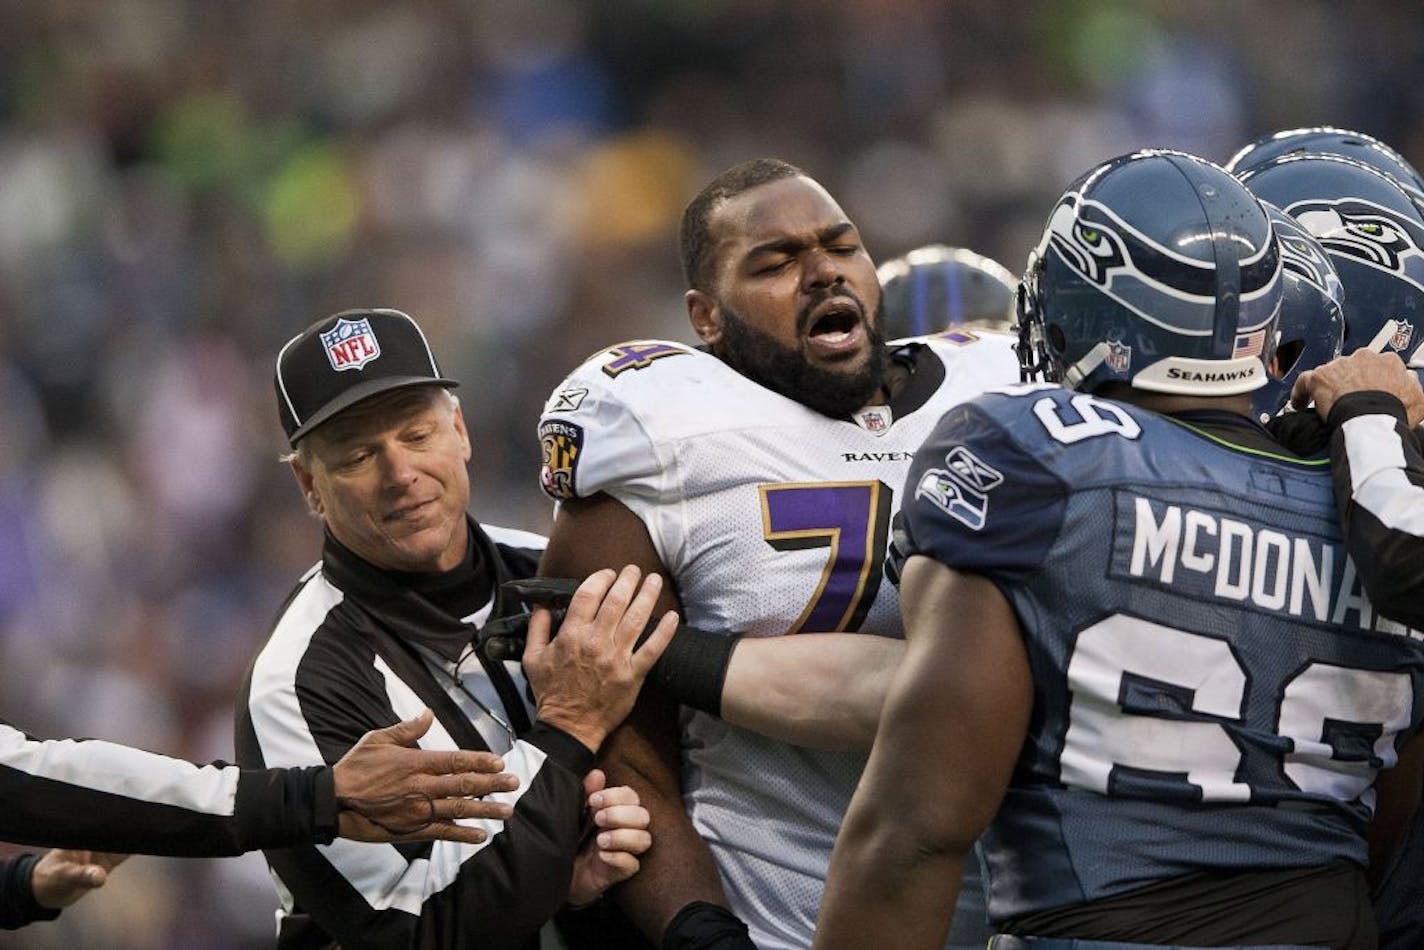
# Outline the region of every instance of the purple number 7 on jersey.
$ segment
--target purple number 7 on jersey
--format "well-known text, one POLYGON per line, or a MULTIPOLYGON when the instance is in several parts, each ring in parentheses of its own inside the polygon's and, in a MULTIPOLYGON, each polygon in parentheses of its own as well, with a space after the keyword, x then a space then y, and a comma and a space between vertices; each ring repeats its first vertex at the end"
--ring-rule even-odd
POLYGON ((855 631, 863 621, 879 589, 889 525, 892 490, 880 481, 762 484, 760 490, 765 541, 779 551, 829 547, 831 552, 813 596, 789 633, 855 631))

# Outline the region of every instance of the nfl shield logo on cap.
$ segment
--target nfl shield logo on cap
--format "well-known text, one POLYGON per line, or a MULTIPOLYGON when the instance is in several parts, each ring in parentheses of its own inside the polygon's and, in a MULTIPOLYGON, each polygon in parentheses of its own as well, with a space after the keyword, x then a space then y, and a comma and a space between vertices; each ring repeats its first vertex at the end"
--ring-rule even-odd
POLYGON ((332 368, 337 371, 359 370, 382 353, 369 319, 352 320, 339 319, 331 330, 320 334, 320 339, 332 368))
POLYGON ((317 321, 285 344, 278 355, 274 380, 281 423, 292 445, 322 423, 356 403, 385 392, 410 386, 434 385, 452 389, 458 383, 440 374, 425 334, 409 315, 392 309, 373 308, 343 311, 317 321))

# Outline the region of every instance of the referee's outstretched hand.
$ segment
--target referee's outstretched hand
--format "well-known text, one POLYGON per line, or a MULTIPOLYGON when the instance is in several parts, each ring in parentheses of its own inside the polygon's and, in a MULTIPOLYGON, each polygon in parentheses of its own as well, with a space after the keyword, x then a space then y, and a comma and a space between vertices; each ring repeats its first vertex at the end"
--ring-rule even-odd
POLYGON ((554 636, 549 608, 536 605, 530 619, 522 665, 534 694, 539 720, 564 731, 595 752, 631 709, 647 673, 669 643, 678 625, 678 614, 668 610, 644 639, 645 632, 662 589, 662 577, 654 572, 644 577, 639 568, 630 564, 617 573, 610 569, 599 570, 580 583, 554 636))
POLYGON ((461 818, 504 820, 512 816, 512 805, 481 797, 518 788, 518 776, 503 772, 504 762, 497 754, 481 751, 425 751, 416 747, 417 740, 426 733, 433 721, 433 713, 427 708, 418 717, 367 733, 332 767, 339 807, 338 832, 341 837, 370 842, 445 840, 477 844, 488 838, 485 829, 454 823, 461 818))
POLYGON ((84 850, 55 849, 43 853, 33 866, 31 874, 31 890, 36 903, 45 908, 56 909, 71 905, 85 895, 106 883, 109 871, 127 859, 128 855, 84 850))

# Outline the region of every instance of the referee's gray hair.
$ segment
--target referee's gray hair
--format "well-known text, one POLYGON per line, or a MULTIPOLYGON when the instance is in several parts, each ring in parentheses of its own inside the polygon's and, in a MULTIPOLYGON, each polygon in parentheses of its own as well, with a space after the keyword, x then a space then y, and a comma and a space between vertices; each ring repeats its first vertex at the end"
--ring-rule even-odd
MULTIPOLYGON (((308 471, 310 471, 312 462, 312 451, 308 440, 302 438, 292 450, 279 454, 278 461, 285 465, 295 462, 308 471)), ((452 410, 460 405, 460 399, 455 393, 445 387, 436 387, 445 397, 452 410)))

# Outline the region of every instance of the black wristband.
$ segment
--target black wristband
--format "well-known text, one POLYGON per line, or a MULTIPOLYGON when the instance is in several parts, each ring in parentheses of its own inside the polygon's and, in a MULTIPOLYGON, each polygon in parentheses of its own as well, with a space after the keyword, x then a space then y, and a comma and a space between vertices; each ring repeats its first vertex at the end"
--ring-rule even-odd
POLYGON ((318 769, 293 769, 293 771, 309 772, 312 791, 313 815, 313 825, 312 832, 316 843, 328 844, 335 840, 339 832, 339 816, 342 809, 335 792, 334 771, 333 766, 325 766, 318 769))
POLYGON ((1341 395, 1332 406, 1327 420, 1332 428, 1337 428, 1346 420, 1360 415, 1373 414, 1390 415, 1400 422, 1407 424, 1406 410, 1400 399, 1392 393, 1375 390, 1359 390, 1341 395))
POLYGON ((748 933, 747 925, 726 908, 704 901, 694 901, 682 907, 666 927, 660 945, 660 950, 757 950, 748 933))
POLYGON ((55 920, 60 914, 60 909, 44 907, 37 902, 33 890, 33 872, 38 859, 37 854, 26 852, 0 862, 0 929, 16 929, 33 922, 55 920))
POLYGON ((742 635, 738 633, 710 633, 690 626, 680 625, 665 650, 649 671, 647 680, 670 697, 683 704, 720 717, 722 692, 732 653, 742 635))

